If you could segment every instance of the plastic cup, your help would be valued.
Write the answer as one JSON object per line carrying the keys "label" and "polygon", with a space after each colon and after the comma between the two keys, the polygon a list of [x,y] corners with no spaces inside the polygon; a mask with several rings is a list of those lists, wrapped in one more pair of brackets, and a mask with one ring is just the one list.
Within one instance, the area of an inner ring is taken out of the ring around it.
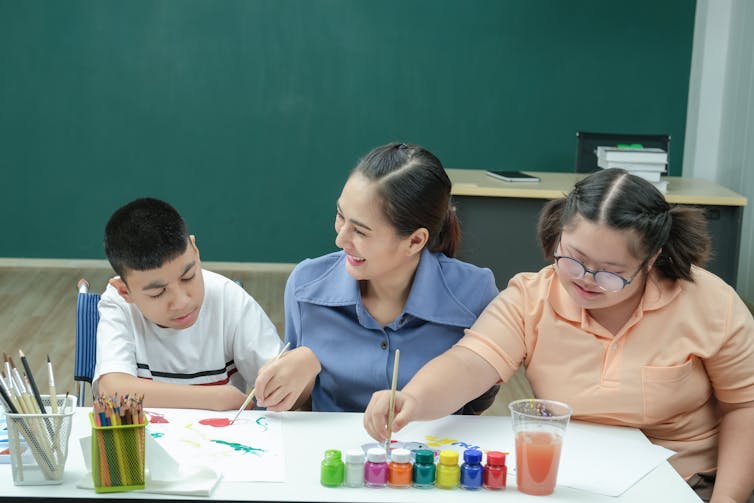
{"label": "plastic cup", "polygon": [[560,402],[541,399],[522,399],[510,403],[509,408],[511,412],[513,429],[515,437],[516,453],[517,489],[524,493],[534,495],[548,495],[553,493],[556,483],[560,457],[564,434],[572,412],[572,407]]}

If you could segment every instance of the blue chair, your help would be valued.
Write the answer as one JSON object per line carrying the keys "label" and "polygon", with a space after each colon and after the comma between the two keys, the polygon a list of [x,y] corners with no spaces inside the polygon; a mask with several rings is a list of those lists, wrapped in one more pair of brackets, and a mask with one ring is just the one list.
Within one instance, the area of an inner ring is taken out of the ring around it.
{"label": "blue chair", "polygon": [[89,284],[85,279],[80,279],[77,285],[78,290],[76,318],[76,330],[74,376],[74,381],[79,381],[79,391],[77,401],[78,406],[84,406],[85,386],[87,382],[91,385],[93,378],[96,360],[96,335],[99,318],[98,305],[101,295],[88,292]]}

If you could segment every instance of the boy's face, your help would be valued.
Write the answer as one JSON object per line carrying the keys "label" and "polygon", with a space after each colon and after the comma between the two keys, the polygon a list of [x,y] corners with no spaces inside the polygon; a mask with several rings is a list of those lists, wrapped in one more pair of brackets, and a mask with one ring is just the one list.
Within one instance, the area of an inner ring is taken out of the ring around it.
{"label": "boy's face", "polygon": [[110,283],[127,302],[135,304],[145,318],[162,327],[177,329],[184,329],[193,325],[196,321],[202,305],[204,296],[204,286],[198,249],[196,248],[194,236],[190,236],[190,241],[185,252],[171,261],[164,263],[160,268],[143,271],[129,270],[125,281],[119,277],[113,278]]}

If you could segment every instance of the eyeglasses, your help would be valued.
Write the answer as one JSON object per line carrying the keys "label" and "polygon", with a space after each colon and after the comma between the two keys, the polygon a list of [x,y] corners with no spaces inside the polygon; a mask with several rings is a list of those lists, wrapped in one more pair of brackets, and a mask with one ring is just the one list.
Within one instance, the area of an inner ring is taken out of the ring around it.
{"label": "eyeglasses", "polygon": [[591,270],[586,267],[584,263],[572,257],[559,255],[555,252],[553,255],[559,272],[561,272],[570,279],[580,279],[591,273],[593,277],[594,281],[601,290],[608,292],[617,292],[629,285],[642,268],[644,264],[643,262],[637,271],[630,278],[625,278],[615,273],[604,270]]}

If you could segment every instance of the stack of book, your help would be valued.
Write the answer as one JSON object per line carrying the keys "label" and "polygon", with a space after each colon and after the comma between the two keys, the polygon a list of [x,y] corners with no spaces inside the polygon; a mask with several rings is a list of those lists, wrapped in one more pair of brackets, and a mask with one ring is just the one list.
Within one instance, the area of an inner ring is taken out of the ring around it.
{"label": "stack of book", "polygon": [[658,148],[625,147],[605,146],[598,146],[596,152],[598,160],[597,165],[603,169],[620,168],[651,182],[663,193],[667,192],[667,181],[661,179],[661,175],[665,173],[667,164],[667,151]]}

